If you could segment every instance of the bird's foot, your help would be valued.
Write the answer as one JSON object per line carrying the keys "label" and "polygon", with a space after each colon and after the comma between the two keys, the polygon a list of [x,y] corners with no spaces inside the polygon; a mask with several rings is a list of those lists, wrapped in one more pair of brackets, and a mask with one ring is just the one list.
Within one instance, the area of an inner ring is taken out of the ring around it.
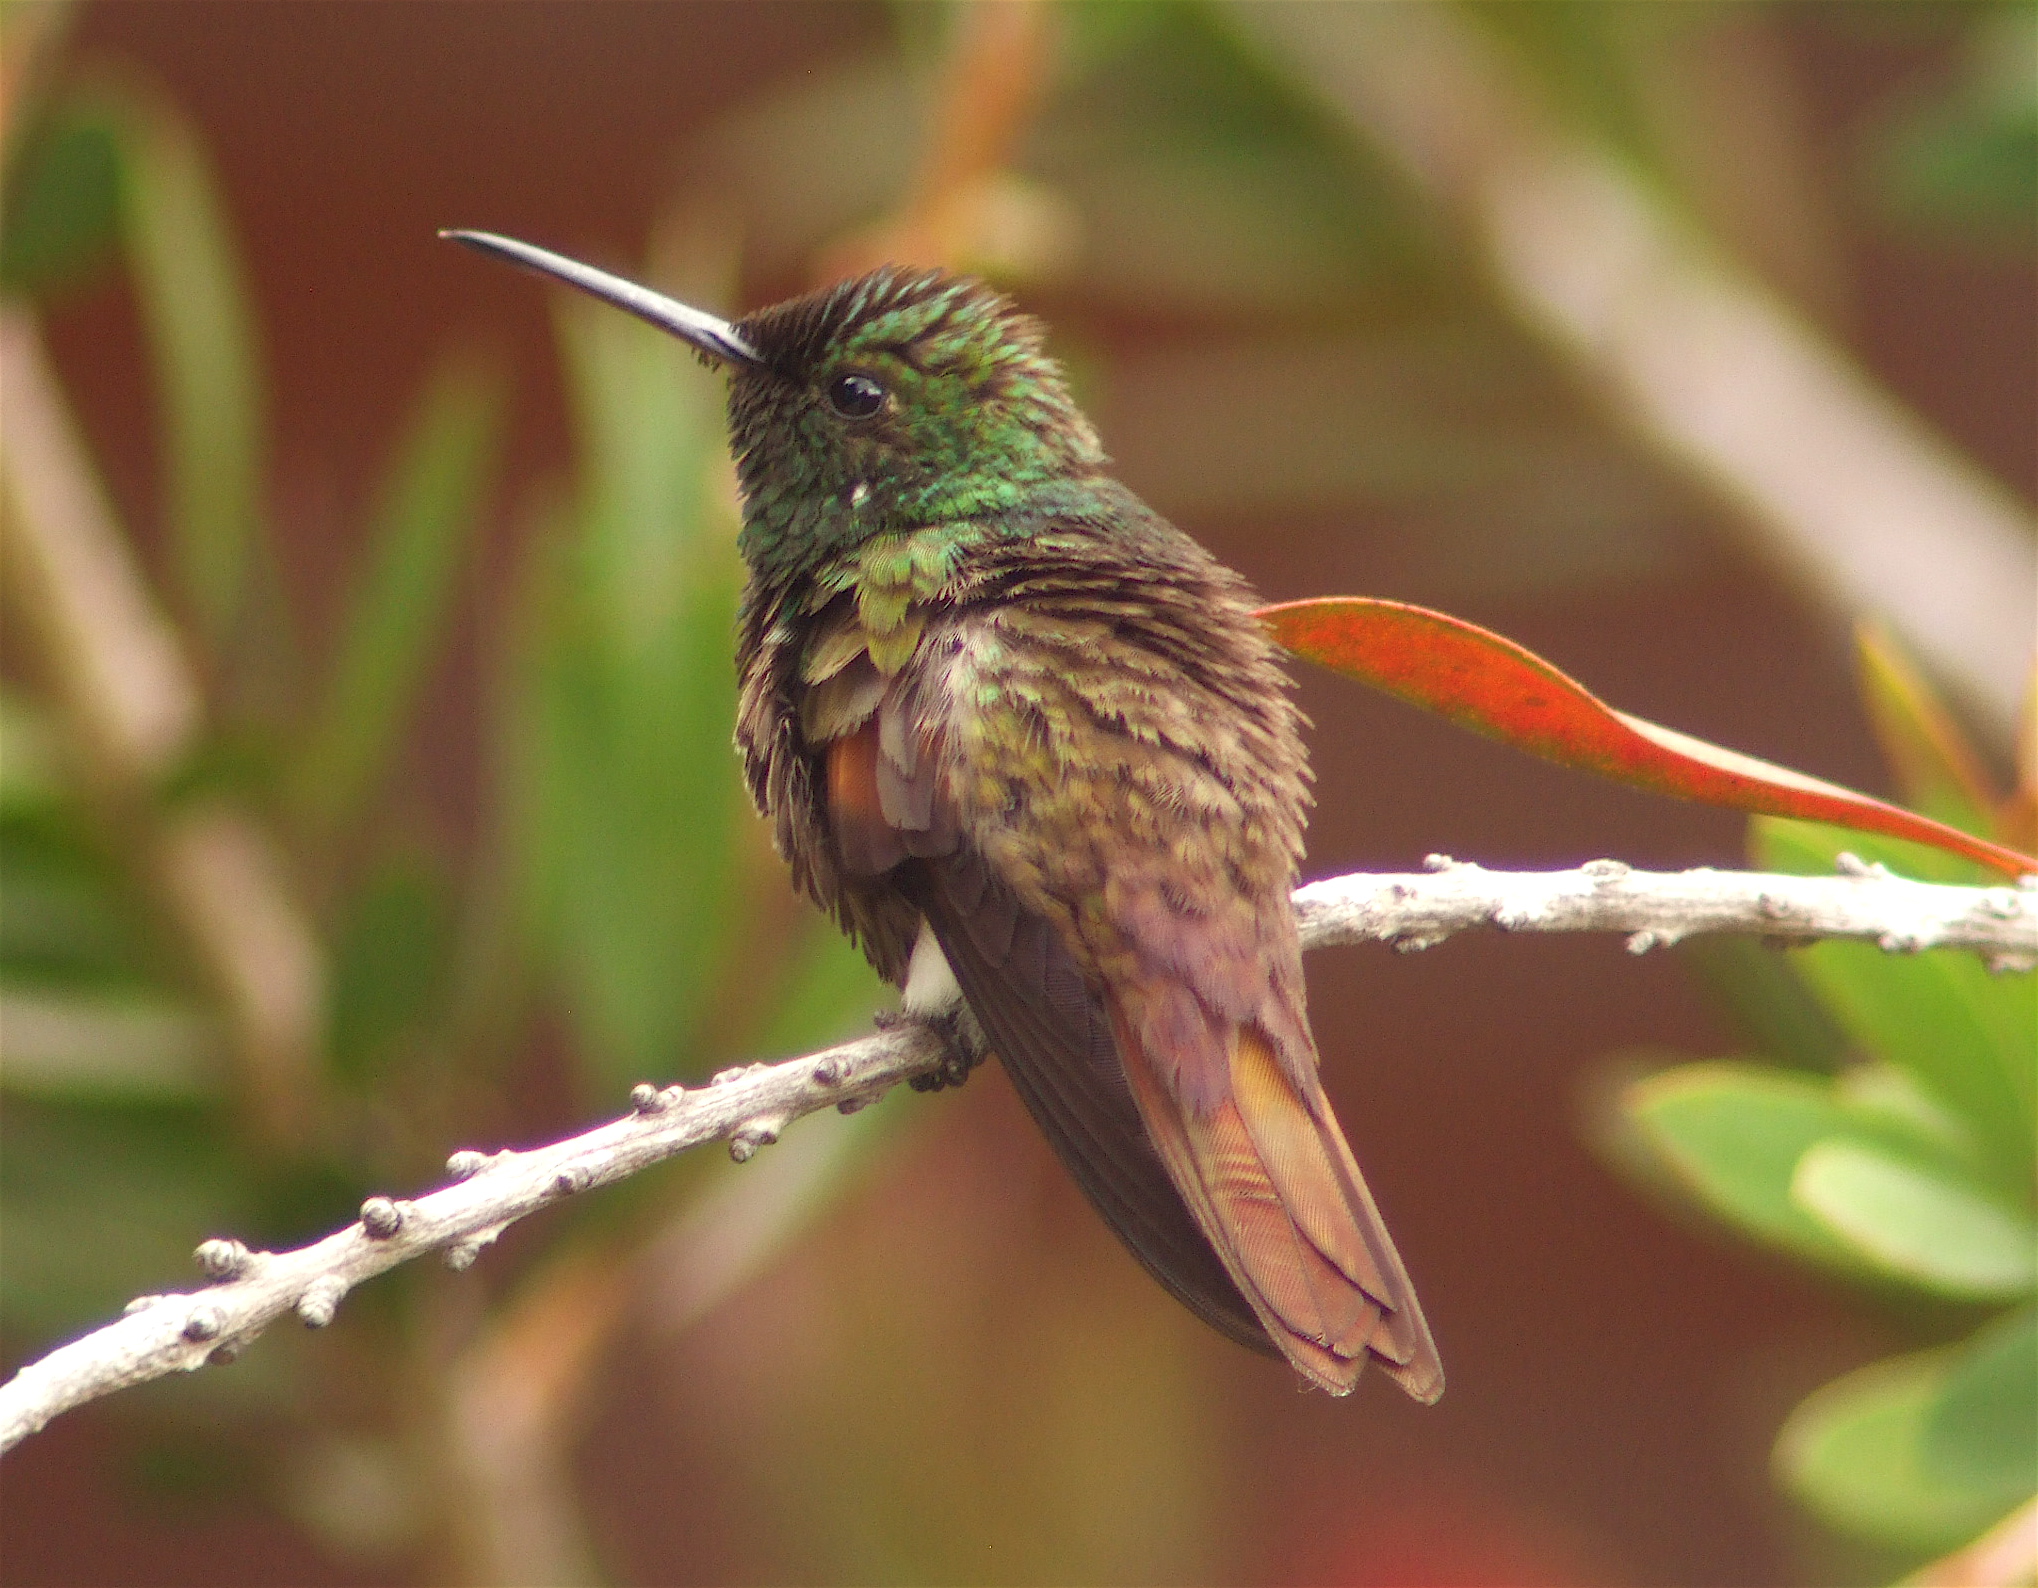
{"label": "bird's foot", "polygon": [[933,1070],[912,1078],[908,1084],[917,1092],[932,1092],[960,1086],[985,1057],[980,1045],[972,1042],[959,1017],[959,1009],[941,1015],[919,1018],[943,1037],[945,1053],[941,1064]]}
{"label": "bird's foot", "polygon": [[900,1009],[878,1010],[871,1019],[877,1031],[893,1031],[909,1025],[921,1025],[929,1028],[942,1038],[945,1052],[942,1062],[936,1069],[912,1078],[908,1083],[915,1091],[932,1092],[960,1086],[987,1055],[980,1038],[972,1041],[974,1022],[965,1023],[960,1005],[940,1014],[922,1014]]}

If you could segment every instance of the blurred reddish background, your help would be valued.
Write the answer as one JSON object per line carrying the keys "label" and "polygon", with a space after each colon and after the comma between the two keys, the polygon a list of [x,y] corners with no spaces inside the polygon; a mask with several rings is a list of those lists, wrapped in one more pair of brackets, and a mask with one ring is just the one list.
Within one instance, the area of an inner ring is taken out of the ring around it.
{"label": "blurred reddish background", "polygon": [[[1169,1305],[1126,1260],[1052,1162],[999,1075],[987,1071],[957,1095],[889,1099],[897,1137],[783,1262],[677,1336],[646,1305],[606,1363],[571,1461],[601,1561],[623,1582],[1050,1581],[1074,1559],[1102,1579],[1377,1584],[1775,1584],[1849,1569],[1768,1486],[1766,1449],[1783,1412],[1812,1385],[1904,1338],[1862,1300],[1654,1208],[1592,1154],[1584,1126],[1591,1080],[1619,1049],[1731,1052],[1736,1036],[1675,956],[1627,956],[1617,942],[1469,938],[1416,958],[1347,950],[1311,958],[1311,1000],[1333,1097],[1424,1296],[1451,1378],[1442,1403],[1421,1409],[1374,1380],[1346,1403],[1297,1392],[1285,1370],[1232,1349]],[[352,549],[339,541],[390,438],[393,406],[450,336],[510,351],[518,395],[502,513],[464,601],[472,624],[521,530],[506,506],[571,455],[541,293],[434,240],[441,225],[487,226],[612,263],[640,259],[690,141],[737,105],[890,43],[886,12],[860,5],[255,5],[91,4],[71,48],[148,73],[195,122],[215,157],[247,257],[273,376],[276,517],[289,529],[287,576],[316,620]],[[1288,504],[1281,516],[1172,497],[1166,455],[1107,377],[1099,417],[1131,481],[1276,599],[1355,590],[1442,605],[1535,647],[1630,711],[1863,788],[1885,783],[1851,690],[1844,636],[1749,563],[1695,492],[1651,478],[1647,547],[1542,577],[1468,567],[1416,504]],[[1811,173],[1830,181],[1827,324],[1889,387],[2027,497],[2038,488],[2038,302],[2029,259],[1924,245],[1875,222],[1840,181],[1855,128],[1881,102],[1952,69],[1945,33],[1848,25],[1815,7],[1765,14],[1763,40],[1802,117]],[[1319,783],[1309,869],[1413,868],[1429,850],[1528,867],[1613,854],[1643,867],[1738,861],[1738,820],[1589,783],[1311,674],[1303,682]],[[346,1560],[222,1484],[152,1490],[122,1424],[102,1406],[66,1418],[8,1459],[0,1575],[17,1584],[410,1581],[416,1563]],[[56,359],[130,523],[157,516],[146,363],[126,289],[113,283],[64,304],[48,323]],[[465,631],[432,688],[407,770],[448,832],[471,832],[483,765],[473,632]],[[1109,306],[1045,283],[1027,301],[1104,361],[1197,345],[1206,317]],[[537,1085],[526,1107],[531,1136],[569,1126]],[[745,303],[798,284],[768,263],[745,278]],[[1552,426],[1586,401],[1547,379]],[[1223,436],[1225,390],[1193,391]]]}

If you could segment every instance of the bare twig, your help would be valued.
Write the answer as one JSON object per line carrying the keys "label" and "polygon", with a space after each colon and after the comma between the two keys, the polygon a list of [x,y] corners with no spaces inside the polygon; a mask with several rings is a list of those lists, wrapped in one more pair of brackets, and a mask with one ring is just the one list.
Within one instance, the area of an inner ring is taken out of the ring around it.
{"label": "bare twig", "polygon": [[2038,964],[2038,893],[2031,885],[1976,888],[1913,882],[1842,853],[1839,876],[1819,877],[1696,869],[1679,873],[1637,872],[1619,861],[1601,860],[1563,872],[1496,872],[1441,856],[1428,857],[1429,873],[1416,876],[1352,875],[1305,886],[1294,895],[1305,947],[1381,940],[1404,950],[1424,949],[1460,931],[1488,925],[1512,932],[1615,931],[1629,933],[1628,948],[1636,954],[1704,933],[1756,934],[1788,944],[1840,938],[1872,942],[1892,953],[1951,947],[1983,953],[1995,970],[2024,971]]}
{"label": "bare twig", "polygon": [[706,1141],[728,1140],[732,1156],[745,1160],[795,1118],[826,1106],[860,1106],[894,1083],[934,1069],[946,1054],[941,1036],[925,1026],[903,1025],[848,1044],[787,1062],[725,1073],[709,1086],[695,1089],[638,1087],[632,1114],[565,1141],[518,1152],[455,1154],[447,1166],[457,1182],[414,1202],[370,1197],[358,1222],[308,1247],[285,1253],[252,1253],[235,1241],[208,1241],[198,1249],[199,1266],[219,1282],[201,1292],[140,1298],[120,1320],[31,1364],[0,1389],[0,1451],[42,1426],[50,1417],[120,1388],[230,1358],[288,1310],[315,1328],[330,1322],[340,1301],[355,1284],[424,1253],[443,1249],[451,1266],[466,1267],[508,1224],[568,1196],[616,1181]]}
{"label": "bare twig", "polygon": [[[616,1181],[707,1141],[725,1140],[741,1162],[795,1119],[830,1105],[853,1112],[896,1084],[937,1069],[948,1055],[943,1037],[930,1026],[904,1023],[847,1044],[785,1062],[726,1072],[704,1088],[636,1087],[631,1115],[564,1141],[523,1151],[455,1153],[447,1165],[457,1182],[412,1202],[370,1197],[359,1222],[308,1247],[281,1253],[251,1252],[237,1242],[212,1239],[198,1249],[199,1266],[217,1282],[203,1291],[140,1298],[125,1317],[30,1364],[0,1389],[0,1451],[10,1448],[62,1412],[131,1385],[231,1358],[287,1310],[314,1328],[330,1322],[342,1297],[358,1283],[428,1251],[443,1250],[450,1265],[463,1269],[511,1223],[570,1195]],[[1832,878],[1720,872],[1644,873],[1610,860],[1559,873],[1504,873],[1434,855],[1428,873],[1345,876],[1305,886],[1294,896],[1305,948],[1379,941],[1412,950],[1483,925],[1510,931],[1625,931],[1635,952],[1705,932],[1755,933],[1775,940],[1863,939],[1896,953],[1938,947],[1981,951],[2000,969],[2038,965],[2038,886],[1971,888],[1910,882],[1843,856],[1843,874]]]}

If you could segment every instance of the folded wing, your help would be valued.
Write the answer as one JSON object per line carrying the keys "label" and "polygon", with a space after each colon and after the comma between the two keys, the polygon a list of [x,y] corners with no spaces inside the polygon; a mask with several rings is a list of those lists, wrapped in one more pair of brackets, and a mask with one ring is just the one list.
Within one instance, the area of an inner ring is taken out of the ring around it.
{"label": "folded wing", "polygon": [[[943,786],[941,726],[914,709],[911,690],[861,679],[862,657],[830,675],[836,699],[809,721],[825,748],[827,816],[844,871],[854,878],[883,876],[921,909],[975,1015],[1036,1122],[1107,1223],[1165,1287],[1226,1336],[1260,1350],[1277,1349],[1309,1380],[1334,1393],[1348,1392],[1370,1359],[1421,1401],[1442,1393],[1441,1367],[1407,1277],[1310,1065],[1283,1064],[1273,1038],[1251,1019],[1227,1021],[1208,1013],[1237,1001],[1226,988],[1199,989],[1186,966],[1226,964],[1226,953],[1202,953],[1192,934],[1222,927],[1174,919],[1175,938],[1137,974],[1176,980],[1177,1004],[1192,998],[1219,1032],[1224,1074],[1211,1075],[1210,1053],[1195,1056],[1188,1084],[1182,1054],[1148,1052],[1141,1030],[1099,974],[1085,974],[1077,947],[974,847]],[[1307,1043],[1297,995],[1279,1017]],[[1139,961],[1136,930],[1122,944]]]}

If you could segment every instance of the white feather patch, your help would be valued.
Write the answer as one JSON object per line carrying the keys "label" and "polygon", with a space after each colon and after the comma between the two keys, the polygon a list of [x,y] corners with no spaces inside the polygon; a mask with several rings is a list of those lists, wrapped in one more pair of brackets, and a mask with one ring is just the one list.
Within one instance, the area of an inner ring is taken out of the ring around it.
{"label": "white feather patch", "polygon": [[910,960],[908,974],[902,995],[902,1006],[907,1013],[924,1018],[934,1018],[946,1014],[961,1002],[961,989],[930,927],[923,918]]}

